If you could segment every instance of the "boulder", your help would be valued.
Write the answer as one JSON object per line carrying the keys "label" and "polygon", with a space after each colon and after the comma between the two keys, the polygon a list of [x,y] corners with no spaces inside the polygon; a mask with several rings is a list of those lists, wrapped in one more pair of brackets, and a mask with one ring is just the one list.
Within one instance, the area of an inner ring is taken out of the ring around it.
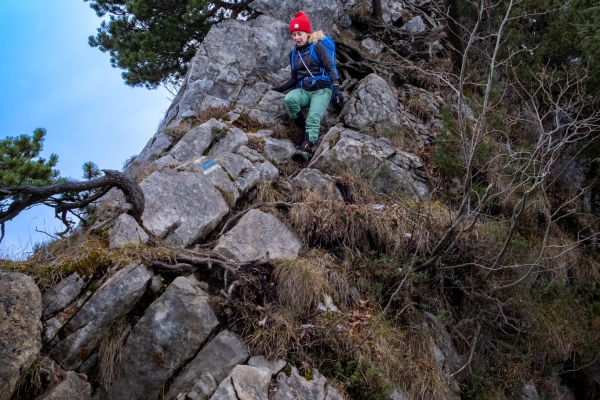
{"label": "boulder", "polygon": [[[284,99],[285,95],[276,91],[268,90],[260,100],[248,113],[249,116],[264,124],[284,126],[285,120],[286,111]],[[285,79],[280,82],[285,82],[289,77],[289,71],[286,79]]]}
{"label": "boulder", "polygon": [[435,136],[442,130],[441,117],[441,109],[445,103],[441,96],[420,88],[405,83],[399,90],[399,100],[404,109],[404,120],[405,146],[412,148],[419,148],[431,145],[435,142]]}
{"label": "boulder", "polygon": [[192,389],[185,395],[181,394],[177,396],[176,400],[184,399],[195,400],[205,400],[212,396],[218,387],[217,383],[210,373],[206,372],[201,375],[199,379],[197,379]]}
{"label": "boulder", "polygon": [[[232,175],[230,174],[214,160],[206,156],[202,156],[179,166],[175,169],[178,171],[201,173],[207,177],[212,184],[221,194],[229,206],[233,207],[240,196],[240,192]],[[258,170],[256,172],[257,178],[259,175]],[[229,155],[232,153],[224,153]],[[249,165],[253,168],[251,164]]]}
{"label": "boulder", "polygon": [[211,145],[216,138],[228,132],[228,127],[215,119],[210,119],[210,120],[197,126],[184,135],[178,143],[173,147],[169,153],[175,160],[182,162],[204,155],[204,153]]}
{"label": "boulder", "polygon": [[148,167],[156,160],[160,158],[171,146],[174,140],[172,136],[166,134],[162,131],[158,131],[147,143],[140,153],[129,162],[124,169],[124,172],[129,175],[138,178],[144,171]]}
{"label": "boulder", "polygon": [[70,305],[59,312],[55,315],[44,322],[43,341],[52,345],[57,344],[52,342],[58,333],[72,317],[76,312],[80,310],[83,305],[92,295],[92,291],[86,291],[84,294],[77,298],[75,302],[71,303]]}
{"label": "boulder", "polygon": [[59,311],[63,309],[77,298],[89,280],[88,277],[80,275],[79,273],[75,272],[62,280],[43,294],[42,301],[44,309],[43,314],[43,318],[49,318]]}
{"label": "boulder", "polygon": [[304,168],[295,176],[289,182],[293,187],[314,192],[316,194],[325,199],[332,199],[342,201],[344,200],[332,177],[324,173],[317,169],[309,168]]}
{"label": "boulder", "polygon": [[[202,383],[196,389],[200,389],[204,387],[211,388],[210,382],[217,382],[212,392],[220,382],[228,376],[236,365],[244,363],[248,357],[248,348],[239,336],[226,330],[221,332],[202,349],[183,369],[174,379],[164,399],[175,399],[179,394],[191,391],[195,387],[199,376]],[[196,396],[200,396],[200,391],[196,390]],[[203,388],[202,392],[207,392]]]}
{"label": "boulder", "polygon": [[269,259],[295,259],[302,246],[300,239],[292,232],[276,217],[253,208],[243,216],[235,227],[220,238],[215,246],[214,251],[232,260],[240,262],[249,262],[264,258],[268,255]]}
{"label": "boulder", "polygon": [[384,47],[383,43],[378,42],[371,38],[366,38],[368,39],[364,39],[361,43],[361,46],[366,49],[369,53],[373,55],[377,55],[380,54]]}
{"label": "boulder", "polygon": [[38,355],[42,346],[41,334],[42,330],[41,318],[42,314],[42,296],[33,279],[21,273],[0,271],[0,400],[6,400],[10,399],[22,374],[28,370]]}
{"label": "boulder", "polygon": [[263,181],[269,181],[277,178],[279,174],[278,170],[257,151],[249,148],[246,146],[241,146],[238,150],[236,154],[240,155],[248,159],[256,169],[259,173],[260,179]]}
{"label": "boulder", "polygon": [[525,382],[522,389],[522,400],[540,400],[540,396],[538,393],[534,383],[532,380],[528,380],[530,381]]}
{"label": "boulder", "polygon": [[248,360],[248,365],[253,367],[262,368],[266,368],[270,371],[273,376],[276,376],[288,363],[284,360],[279,359],[271,361],[267,360],[264,356],[254,356]]}
{"label": "boulder", "polygon": [[142,216],[143,224],[157,236],[163,238],[173,246],[187,246],[210,233],[229,210],[229,206],[219,192],[205,175],[189,172],[165,169],[154,172],[140,184],[146,199],[146,207]]}
{"label": "boulder", "polygon": [[210,400],[232,400],[236,399],[243,400],[268,400],[268,391],[271,380],[271,374],[269,370],[265,368],[257,368],[244,365],[239,365],[234,368],[229,376],[223,380]]}
{"label": "boulder", "polygon": [[329,31],[333,28],[333,25],[340,16],[342,8],[341,4],[335,0],[299,0],[295,1],[281,0],[255,0],[250,4],[250,8],[261,13],[270,15],[287,24],[291,21],[297,11],[301,10],[306,13],[311,22],[312,31],[320,30]]}
{"label": "boulder", "polygon": [[72,371],[67,371],[65,379],[60,383],[49,391],[36,400],[91,400],[91,386],[87,381],[85,375],[76,373]]}
{"label": "boulder", "polygon": [[75,370],[98,347],[102,338],[108,331],[113,321],[124,315],[132,309],[145,291],[148,282],[153,274],[142,264],[137,261],[117,272],[117,273],[106,281],[69,321],[64,328],[62,334],[62,340],[50,351],[50,356],[66,370]]}
{"label": "boulder", "polygon": [[168,287],[163,295],[151,304],[144,315],[134,327],[122,350],[122,361],[120,367],[116,373],[114,383],[108,390],[108,398],[112,400],[126,399],[127,400],[156,398],[158,391],[171,375],[196,353],[202,344],[219,323],[208,302],[208,295],[197,286],[195,281],[184,277],[178,277]]}
{"label": "boulder", "polygon": [[381,131],[398,129],[403,126],[402,116],[396,96],[386,81],[376,74],[371,74],[364,78],[350,97],[344,106],[340,114],[345,124],[350,127],[360,130]]}
{"label": "boulder", "polygon": [[289,376],[282,372],[277,375],[277,391],[272,400],[302,399],[321,400],[325,400],[325,389],[326,379],[316,370],[312,370],[313,376],[312,380],[308,380],[298,374],[297,368],[293,367]]}
{"label": "boulder", "polygon": [[[232,18],[212,26],[189,65],[188,72],[177,95],[166,114],[164,122],[167,125],[178,125],[183,118],[195,116],[199,111],[212,106],[231,106],[237,101],[249,78],[256,75],[257,70],[264,74],[278,71],[289,63],[287,56],[292,46],[289,37],[287,21],[283,22],[267,15],[262,15],[257,18],[243,23]],[[251,79],[249,85],[262,93],[266,91],[266,83],[260,87]]]}
{"label": "boulder", "polygon": [[120,248],[130,244],[136,244],[145,243],[148,241],[149,237],[146,232],[142,229],[132,216],[128,214],[121,214],[116,220],[114,224],[108,229],[109,245],[109,249]]}
{"label": "boulder", "polygon": [[419,158],[411,154],[392,147],[389,140],[385,138],[374,138],[342,127],[337,126],[330,129],[323,139],[308,168],[318,169],[324,172],[337,173],[341,167],[362,176],[370,182],[374,190],[390,194],[397,192],[411,198],[421,198],[429,196],[428,180],[423,166]]}
{"label": "boulder", "polygon": [[277,164],[282,164],[290,161],[292,156],[297,148],[289,140],[285,140],[273,139],[269,138],[264,140],[264,157],[269,160]]}
{"label": "boulder", "polygon": [[[381,0],[382,12],[382,19],[386,24],[397,25],[403,16],[402,12],[404,7],[404,2],[393,0]],[[366,0],[366,8],[370,11],[372,8],[372,4],[371,0]]]}
{"label": "boulder", "polygon": [[421,16],[416,16],[401,27],[403,29],[411,33],[420,33],[424,32],[427,28]]}
{"label": "boulder", "polygon": [[[227,172],[241,195],[245,194],[261,180],[261,172],[246,158],[238,154],[226,153],[220,155],[215,158],[215,162],[219,164]],[[247,148],[245,145],[240,148]]]}
{"label": "boulder", "polygon": [[207,156],[213,158],[219,154],[226,153],[224,152],[235,153],[242,145],[246,145],[248,142],[248,138],[245,133],[241,130],[237,128],[230,128],[223,138],[217,137],[218,141],[214,142]]}

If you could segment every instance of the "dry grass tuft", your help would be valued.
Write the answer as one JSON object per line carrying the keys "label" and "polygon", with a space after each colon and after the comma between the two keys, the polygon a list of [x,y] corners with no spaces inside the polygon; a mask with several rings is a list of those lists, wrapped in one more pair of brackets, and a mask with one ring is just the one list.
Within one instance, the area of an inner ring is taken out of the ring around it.
{"label": "dry grass tuft", "polygon": [[301,352],[298,321],[295,318],[294,313],[287,309],[283,308],[267,313],[261,321],[254,318],[250,320],[247,318],[244,328],[246,333],[241,335],[250,348],[251,355],[263,355],[268,359],[289,359],[288,355],[294,353]]}
{"label": "dry grass tuft", "polygon": [[305,259],[279,261],[274,270],[274,275],[277,286],[276,289],[280,304],[296,312],[300,315],[308,315],[314,313],[319,305],[323,300],[324,295],[331,292],[328,283],[327,271],[322,264],[317,264]]}
{"label": "dry grass tuft", "polygon": [[108,332],[103,338],[99,348],[98,357],[98,366],[99,382],[106,388],[110,388],[113,384],[116,373],[121,361],[121,352],[124,341],[129,331],[129,327],[124,316],[113,322]]}
{"label": "dry grass tuft", "polygon": [[97,235],[89,235],[82,237],[78,235],[74,235],[68,238],[50,242],[40,246],[34,250],[34,254],[28,259],[24,261],[4,261],[2,268],[9,270],[21,272],[33,277],[42,291],[52,286],[68,275],[74,272],[89,275],[112,266],[125,266],[136,260],[140,260],[144,263],[153,260],[174,261],[174,252],[166,247],[151,247],[144,245],[129,245],[119,249],[109,249],[105,238]]}
{"label": "dry grass tuft", "polygon": [[260,182],[257,186],[257,191],[255,201],[259,203],[264,202],[276,202],[285,201],[287,196],[274,188],[270,182]]}
{"label": "dry grass tuft", "polygon": [[423,120],[427,120],[432,117],[432,113],[429,108],[427,103],[421,99],[417,97],[411,97],[406,103],[406,107],[408,111],[419,118]]}
{"label": "dry grass tuft", "polygon": [[227,113],[231,111],[233,107],[213,107],[202,110],[198,113],[191,119],[184,121],[190,125],[190,129],[201,124],[206,122],[211,119],[215,119],[228,120]]}

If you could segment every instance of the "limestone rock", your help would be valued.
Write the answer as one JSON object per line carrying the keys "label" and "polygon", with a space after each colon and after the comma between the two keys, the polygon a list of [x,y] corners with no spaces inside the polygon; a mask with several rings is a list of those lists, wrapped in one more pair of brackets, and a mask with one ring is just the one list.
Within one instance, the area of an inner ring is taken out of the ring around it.
{"label": "limestone rock", "polygon": [[[183,118],[196,115],[200,110],[217,105],[233,105],[239,97],[242,90],[246,85],[247,79],[255,75],[256,71],[275,72],[282,68],[289,62],[286,56],[291,49],[288,42],[288,24],[267,15],[261,15],[256,19],[242,23],[233,19],[226,20],[212,27],[190,63],[187,75],[165,118],[165,125],[178,125]],[[252,87],[258,86],[255,82],[251,82]],[[263,94],[267,85],[263,83]],[[252,49],[250,57],[247,52]]]}
{"label": "limestone rock", "polygon": [[[215,160],[220,166],[224,168],[231,177],[237,189],[241,195],[245,194],[261,180],[261,172],[246,158],[237,154],[225,153],[216,157]],[[243,146],[239,149],[247,149],[247,146]]]}
{"label": "limestone rock", "polygon": [[326,379],[317,371],[313,369],[313,379],[310,381],[299,375],[297,369],[293,367],[289,376],[282,372],[277,375],[277,391],[273,399],[274,400],[300,399],[323,400],[325,399],[325,387]]}
{"label": "limestone rock", "polygon": [[240,262],[248,262],[264,258],[268,252],[269,259],[296,259],[302,244],[298,237],[274,216],[252,208],[242,217],[236,226],[219,239],[215,247],[214,251],[230,259]]}
{"label": "limestone rock", "polygon": [[540,397],[536,389],[534,382],[530,380],[523,385],[522,394],[522,400],[540,400]]}
{"label": "limestone rock", "polygon": [[163,238],[169,243],[176,246],[187,246],[207,235],[220,221],[223,216],[229,211],[229,207],[223,197],[205,175],[182,171],[166,170],[155,171],[140,184],[146,198],[146,206],[142,218],[144,225],[156,235]]}
{"label": "limestone rock", "polygon": [[189,279],[179,276],[168,287],[163,295],[153,303],[133,329],[122,350],[122,362],[112,387],[108,389],[108,397],[112,400],[152,399],[170,376],[197,352],[199,348],[219,323],[208,302],[208,295]]}
{"label": "limestone rock", "polygon": [[296,149],[294,145],[288,140],[270,139],[264,139],[264,154],[265,158],[278,164],[282,164],[286,162],[289,162]]}
{"label": "limestone rock", "polygon": [[113,249],[123,247],[129,244],[135,244],[146,243],[150,237],[146,233],[138,224],[133,217],[128,214],[121,214],[108,231],[109,241],[109,248]]}
{"label": "limestone rock", "polygon": [[64,337],[50,352],[51,357],[67,370],[74,370],[95,350],[113,322],[131,310],[143,294],[152,275],[143,264],[135,262],[118,272],[104,283],[98,290],[69,321],[63,330]]}
{"label": "limestone rock", "polygon": [[330,385],[326,385],[325,389],[326,391],[325,400],[344,400],[344,398],[337,390],[334,386]]}
{"label": "limestone rock", "polygon": [[161,131],[159,131],[149,140],[141,152],[125,167],[124,172],[129,175],[136,177],[139,177],[153,162],[161,157],[163,153],[169,149],[174,141],[173,137]]}
{"label": "limestone rock", "polygon": [[41,337],[42,325],[40,319],[42,315],[42,296],[33,279],[21,273],[0,271],[0,400],[7,400],[12,396],[20,377],[31,365],[39,353],[42,345]]}
{"label": "limestone rock", "polygon": [[277,359],[279,360],[269,361],[263,356],[254,356],[248,360],[248,365],[253,367],[262,368],[266,368],[270,371],[273,376],[276,376],[287,364],[286,360]]}
{"label": "limestone rock", "polygon": [[327,133],[308,167],[318,169],[324,172],[334,172],[342,166],[355,173],[362,174],[368,179],[375,190],[387,193],[399,192],[404,195],[411,198],[427,197],[429,193],[426,175],[423,166],[418,157],[393,147],[387,138],[374,138],[336,125]]}
{"label": "limestone rock", "polygon": [[402,30],[403,29],[411,33],[419,33],[424,32],[427,28],[423,21],[422,17],[421,16],[417,16],[412,19],[402,26]]}
{"label": "limestone rock", "polygon": [[367,50],[370,54],[375,55],[380,54],[383,49],[384,45],[380,43],[371,38],[366,38],[368,39],[364,39],[361,43],[361,46]]}
{"label": "limestone rock", "polygon": [[77,300],[55,315],[44,322],[43,341],[50,344],[57,334],[78,310],[82,307],[92,294],[91,290],[83,294]]}
{"label": "limestone rock", "polygon": [[43,317],[46,318],[50,317],[59,311],[63,309],[77,298],[88,281],[88,277],[82,276],[78,273],[73,273],[45,292],[42,297],[42,301],[44,309],[43,313]]}
{"label": "limestone rock", "polygon": [[398,129],[403,125],[401,114],[398,102],[394,93],[386,81],[382,78],[375,74],[370,74],[362,80],[355,91],[345,104],[341,112],[341,116],[347,126],[361,130],[369,130],[376,131]]}
{"label": "limestone rock", "polygon": [[67,371],[65,379],[62,382],[40,397],[36,400],[91,400],[91,386],[84,377],[86,375],[78,374],[72,371]]}
{"label": "limestone rock", "polygon": [[[171,385],[165,399],[173,399],[179,394],[191,391],[199,378],[208,372],[215,383],[219,383],[228,376],[236,365],[244,363],[248,357],[248,348],[238,335],[226,330],[221,332],[202,349],[183,369],[174,380]],[[201,395],[197,390],[197,395]]]}
{"label": "limestone rock", "polygon": [[[229,206],[233,207],[240,196],[240,192],[232,175],[230,174],[214,160],[207,156],[202,156],[179,166],[175,169],[178,171],[201,173],[207,177],[212,184],[221,194]],[[232,153],[224,153],[228,155]],[[256,175],[259,175],[257,170]]]}
{"label": "limestone rock", "polygon": [[[285,95],[281,93],[270,90],[268,90],[256,105],[249,111],[248,115],[261,123],[275,125],[284,125],[284,117],[286,114],[286,110],[284,100]],[[285,79],[289,79],[289,76]]]}
{"label": "limestone rock", "polygon": [[226,125],[214,119],[210,119],[209,121],[197,126],[184,135],[178,143],[173,147],[169,153],[174,159],[183,162],[203,155],[220,133],[224,132],[228,129]]}
{"label": "limestone rock", "polygon": [[256,169],[259,173],[260,179],[263,181],[269,181],[274,179],[278,177],[278,170],[258,152],[245,146],[241,146],[237,153],[237,154],[242,156],[248,159]]}
{"label": "limestone rock", "polygon": [[268,391],[271,380],[271,374],[269,370],[265,368],[257,368],[244,365],[238,365],[233,369],[231,373],[219,386],[210,400],[240,399],[238,400],[268,400]]}
{"label": "limestone rock", "polygon": [[[206,372],[201,375],[194,385],[192,389],[185,397],[186,399],[193,400],[205,400],[209,398],[216,390],[218,386],[215,380],[210,373]],[[182,395],[178,395],[176,400],[183,398]]]}
{"label": "limestone rock", "polygon": [[219,154],[227,152],[231,153],[235,153],[242,145],[246,145],[248,142],[248,138],[244,132],[237,128],[231,128],[223,138],[214,143],[207,156],[213,158]]}
{"label": "limestone rock", "polygon": [[291,20],[296,12],[300,10],[304,11],[309,17],[313,31],[319,30],[330,31],[334,23],[340,16],[341,5],[336,0],[299,0],[295,1],[277,0],[254,0],[250,5],[251,8],[259,12],[270,15],[278,19],[287,23]]}
{"label": "limestone rock", "polygon": [[295,187],[311,191],[325,199],[333,199],[343,201],[343,198],[339,190],[336,186],[333,178],[317,169],[309,168],[304,168],[294,178],[290,179],[290,184]]}

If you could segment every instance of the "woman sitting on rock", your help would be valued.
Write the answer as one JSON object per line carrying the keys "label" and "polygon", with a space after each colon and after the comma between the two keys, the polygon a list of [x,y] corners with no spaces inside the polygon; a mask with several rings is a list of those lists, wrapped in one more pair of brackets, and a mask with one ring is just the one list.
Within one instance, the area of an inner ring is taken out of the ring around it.
{"label": "woman sitting on rock", "polygon": [[[284,92],[294,87],[285,97],[285,104],[288,114],[293,120],[296,125],[305,131],[303,143],[293,156],[293,160],[299,162],[307,162],[312,152],[312,148],[318,137],[321,120],[332,98],[341,107],[343,103],[343,97],[339,87],[337,72],[326,48],[319,41],[325,37],[322,31],[312,32],[309,18],[302,12],[298,12],[290,23],[290,33],[296,45],[290,56],[291,70],[291,77],[285,84],[271,89],[278,92]],[[306,107],[310,108],[306,119],[301,110]]]}

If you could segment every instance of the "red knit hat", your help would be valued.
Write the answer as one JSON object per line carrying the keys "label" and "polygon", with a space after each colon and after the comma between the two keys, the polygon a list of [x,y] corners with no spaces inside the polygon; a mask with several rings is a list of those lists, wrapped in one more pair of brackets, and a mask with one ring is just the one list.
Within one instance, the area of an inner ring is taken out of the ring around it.
{"label": "red knit hat", "polygon": [[304,13],[300,11],[300,12],[296,13],[294,17],[290,23],[290,33],[297,31],[301,31],[306,32],[310,34],[312,31],[309,19]]}

